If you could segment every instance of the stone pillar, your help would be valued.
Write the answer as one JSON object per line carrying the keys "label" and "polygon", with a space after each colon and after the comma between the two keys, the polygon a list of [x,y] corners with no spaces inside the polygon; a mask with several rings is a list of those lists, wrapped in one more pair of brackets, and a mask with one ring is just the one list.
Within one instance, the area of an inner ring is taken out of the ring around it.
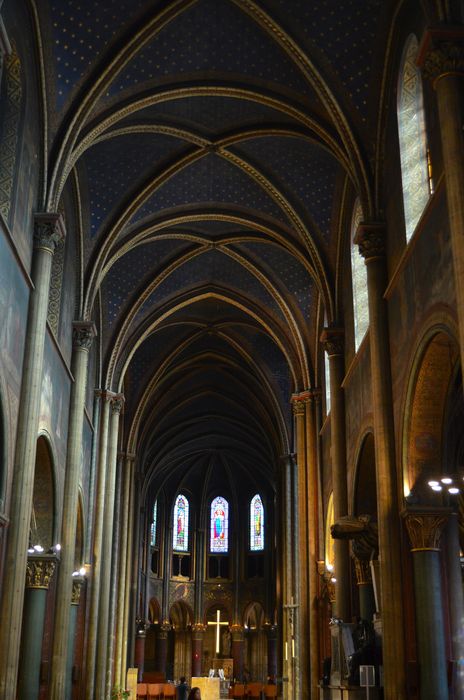
{"label": "stone pillar", "polygon": [[72,583],[72,588],[71,609],[69,621],[66,669],[66,676],[65,691],[62,697],[70,699],[72,698],[72,674],[74,658],[77,617],[80,601],[80,595],[82,586],[85,580],[83,577],[74,577]]}
{"label": "stone pillar", "polygon": [[[346,437],[344,392],[342,388],[342,384],[344,377],[344,331],[340,328],[331,327],[324,330],[321,336],[321,341],[328,356],[329,363],[331,407],[330,414],[331,448],[332,476],[334,515],[335,521],[348,514],[347,477],[346,470]],[[347,540],[334,540],[334,569],[336,581],[335,588],[336,596],[334,616],[347,622],[351,620],[350,609],[350,590],[351,586],[349,544]]]}
{"label": "stone pillar", "polygon": [[61,700],[65,695],[67,648],[69,637],[69,617],[71,613],[70,603],[73,589],[72,574],[75,568],[75,543],[77,523],[79,485],[81,473],[82,447],[82,439],[88,360],[89,352],[96,329],[92,323],[76,322],[73,327],[73,344],[72,371],[74,378],[71,390],[68,426],[68,433],[61,535],[61,551],[56,594],[52,658],[52,669],[50,689],[50,699]]}
{"label": "stone pillar", "polygon": [[309,600],[310,684],[310,699],[319,700],[319,670],[320,666],[319,639],[319,611],[318,588],[318,533],[319,529],[318,510],[318,470],[315,393],[310,392],[305,404],[307,466],[308,528],[308,592]]}
{"label": "stone pillar", "polygon": [[420,675],[420,700],[448,700],[447,670],[441,577],[440,549],[439,544],[442,531],[451,509],[409,507],[403,514],[411,543],[414,572],[414,584],[419,671]]}
{"label": "stone pillar", "polygon": [[452,683],[453,695],[454,700],[463,700],[464,696],[464,597],[460,559],[459,525],[457,512],[453,512],[449,518],[446,533],[446,559],[447,565],[449,612],[452,652],[454,662]]}
{"label": "stone pillar", "polygon": [[439,116],[443,159],[453,260],[461,359],[461,367],[464,367],[464,157],[464,139],[463,134],[464,108],[462,99],[464,68],[464,30],[462,26],[456,27],[443,26],[427,30],[421,44],[418,63],[422,66],[424,77],[431,79],[436,92]]}
{"label": "stone pillar", "polygon": [[26,574],[26,589],[21,649],[21,663],[19,667],[18,689],[17,700],[37,700],[39,696],[41,657],[47,595],[50,582],[56,567],[56,555],[33,555],[28,558]]}
{"label": "stone pillar", "polygon": [[132,635],[129,636],[129,623],[131,611],[131,601],[133,586],[133,563],[134,541],[135,494],[137,487],[135,481],[135,464],[132,459],[131,466],[129,505],[128,518],[125,586],[124,609],[124,617],[122,643],[121,668],[121,685],[125,685],[126,672],[128,660],[132,647]]}
{"label": "stone pillar", "polygon": [[403,595],[401,574],[400,525],[398,502],[398,489],[395,458],[395,445],[387,304],[383,296],[387,285],[387,274],[384,243],[385,227],[382,223],[362,223],[358,228],[356,239],[360,252],[365,259],[367,271],[369,317],[369,338],[371,366],[376,468],[380,575],[385,700],[403,700],[406,696],[404,624]]}
{"label": "stone pillar", "polygon": [[85,533],[84,556],[84,561],[88,566],[91,560],[93,531],[94,511],[96,468],[98,452],[101,402],[102,392],[99,390],[94,390],[94,397],[92,421],[93,427],[92,445],[90,466],[89,483],[88,510],[88,526]]}
{"label": "stone pillar", "polygon": [[44,349],[52,259],[56,246],[64,237],[63,221],[58,214],[36,214],[35,220],[33,265],[32,276],[34,287],[30,295],[17,428],[10,508],[10,517],[4,566],[4,576],[0,614],[0,697],[6,700],[15,700],[18,669],[26,571],[32,501],[43,368]]}
{"label": "stone pillar", "polygon": [[125,458],[121,512],[121,517],[120,526],[121,530],[126,536],[120,538],[119,575],[117,608],[115,654],[115,684],[125,688],[125,684],[122,674],[123,663],[125,603],[127,582],[127,556],[130,545],[129,539],[130,537],[129,518],[130,504],[130,493],[133,467],[134,455],[126,454]]}
{"label": "stone pillar", "polygon": [[136,622],[135,650],[134,655],[134,660],[135,666],[138,670],[138,682],[142,682],[143,678],[144,668],[145,652],[146,634],[148,626],[141,619]]}
{"label": "stone pillar", "polygon": [[308,599],[308,513],[307,509],[308,503],[307,469],[306,460],[306,436],[305,403],[308,397],[308,392],[292,396],[292,404],[295,423],[297,462],[297,478],[295,495],[297,500],[297,505],[295,515],[299,526],[293,530],[293,535],[298,554],[298,566],[296,573],[297,594],[295,607],[292,611],[294,623],[294,640],[295,654],[291,656],[294,667],[296,696],[300,698],[302,683],[302,669],[309,669],[309,622]]}
{"label": "stone pillar", "polygon": [[373,617],[376,611],[375,600],[369,560],[354,556],[353,558],[355,566],[356,577],[358,589],[359,599],[360,615],[361,619],[373,622]]}
{"label": "stone pillar", "polygon": [[238,624],[231,625],[231,650],[233,661],[233,670],[234,678],[239,681],[243,681],[244,661],[244,630],[242,626]]}
{"label": "stone pillar", "polygon": [[267,655],[268,659],[267,668],[267,672],[268,678],[276,681],[277,675],[277,629],[275,625],[268,624],[266,629],[267,637]]}
{"label": "stone pillar", "polygon": [[122,515],[121,511],[122,503],[122,496],[123,460],[125,455],[118,452],[114,508],[114,523],[112,543],[111,576],[109,607],[108,640],[107,663],[106,678],[107,676],[107,692],[110,693],[113,686],[117,683],[116,666],[116,645],[117,623],[119,616],[117,613],[117,603],[121,581],[119,575],[119,562],[121,531],[121,523]]}
{"label": "stone pillar", "polygon": [[109,697],[111,693],[112,669],[108,669],[108,664],[110,640],[110,600],[111,588],[117,584],[116,578],[112,579],[112,550],[114,530],[115,526],[114,521],[115,491],[118,446],[119,422],[124,400],[123,395],[114,395],[111,400],[110,411],[111,410],[108,443],[107,472],[106,476],[101,557],[101,577],[98,621],[97,662],[95,687],[97,696],[104,698]]}
{"label": "stone pillar", "polygon": [[107,391],[101,393],[101,412],[99,430],[99,441],[97,467],[97,484],[94,514],[93,541],[92,575],[90,581],[90,606],[87,627],[86,680],[86,689],[85,694],[86,700],[94,700],[97,635],[99,612],[100,582],[102,574],[102,568],[101,563],[102,559],[103,523],[107,466],[107,455],[109,420],[110,402],[113,395]]}
{"label": "stone pillar", "polygon": [[192,668],[191,675],[194,677],[200,677],[202,674],[203,644],[205,630],[205,626],[200,623],[195,623],[192,627]]}
{"label": "stone pillar", "polygon": [[168,639],[168,634],[171,629],[169,622],[164,621],[160,626],[157,639],[157,644],[156,648],[157,652],[157,670],[166,675],[167,665]]}

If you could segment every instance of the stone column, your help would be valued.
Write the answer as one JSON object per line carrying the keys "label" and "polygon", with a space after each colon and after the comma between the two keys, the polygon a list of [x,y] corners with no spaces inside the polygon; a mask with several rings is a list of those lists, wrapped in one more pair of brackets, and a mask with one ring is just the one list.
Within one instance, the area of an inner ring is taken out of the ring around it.
{"label": "stone column", "polygon": [[267,674],[269,678],[276,681],[277,675],[277,629],[275,625],[268,624],[266,631],[267,635],[267,654],[268,658],[267,669]]}
{"label": "stone column", "polygon": [[[347,477],[346,470],[346,437],[344,392],[342,388],[342,384],[344,377],[344,331],[340,328],[331,327],[324,330],[321,336],[321,341],[329,360],[331,408],[330,415],[332,478],[334,513],[335,521],[348,514]],[[347,540],[334,540],[334,569],[336,581],[335,588],[336,596],[334,616],[346,622],[350,620],[350,590],[351,586],[349,544]]]}
{"label": "stone column", "polygon": [[387,274],[384,243],[385,227],[382,223],[362,223],[358,228],[356,239],[360,252],[365,259],[367,271],[369,317],[369,338],[371,366],[376,468],[379,547],[383,654],[385,700],[403,700],[406,696],[403,594],[401,577],[400,526],[398,502],[399,498],[395,458],[395,445],[387,304],[383,296],[387,285]]}
{"label": "stone column", "polygon": [[119,617],[117,613],[117,603],[120,585],[119,570],[119,560],[121,529],[122,486],[123,470],[122,464],[125,457],[123,453],[118,452],[114,508],[114,523],[112,543],[110,596],[109,601],[108,645],[107,656],[107,690],[110,695],[112,687],[117,683],[115,652],[116,654],[116,640],[117,626],[116,622]]}
{"label": "stone column", "polygon": [[52,658],[52,669],[50,689],[50,699],[61,700],[65,695],[67,648],[69,637],[69,619],[71,611],[70,604],[73,587],[72,574],[75,568],[75,543],[77,523],[79,485],[81,472],[83,427],[88,358],[93,338],[96,333],[94,324],[85,322],[76,322],[73,326],[73,345],[72,368],[74,379],[71,389],[68,428],[67,450],[61,533],[61,551],[56,594]]}
{"label": "stone column", "polygon": [[244,630],[242,626],[238,624],[231,625],[231,650],[233,661],[233,670],[234,678],[239,681],[243,681],[244,659]]}
{"label": "stone column", "polygon": [[85,533],[84,556],[84,561],[88,566],[91,560],[92,550],[95,492],[96,470],[99,441],[99,435],[100,417],[102,392],[99,390],[94,390],[94,397],[92,421],[93,427],[92,445],[90,466],[89,483],[88,508],[88,526]]}
{"label": "stone column", "polygon": [[94,513],[93,542],[92,575],[90,581],[90,606],[87,627],[86,680],[86,689],[85,694],[86,700],[94,700],[97,635],[99,612],[100,582],[102,574],[102,568],[101,563],[102,559],[103,523],[107,466],[107,455],[109,420],[110,402],[113,395],[106,391],[101,394],[101,412],[99,430],[99,442],[97,466],[97,482],[95,506]]}
{"label": "stone column", "polygon": [[157,663],[158,669],[161,673],[166,674],[167,664],[168,640],[168,634],[171,629],[171,625],[165,621],[160,626],[157,639]]}
{"label": "stone column", "polygon": [[360,618],[373,623],[373,617],[376,611],[376,610],[373,586],[369,560],[354,556],[353,558],[354,562],[359,596]]}
{"label": "stone column", "polygon": [[36,214],[35,220],[34,249],[32,277],[34,288],[30,295],[17,428],[10,508],[10,517],[4,566],[4,576],[0,614],[0,696],[5,700],[15,700],[18,670],[27,558],[32,502],[42,379],[44,350],[52,258],[56,246],[64,237],[63,221],[58,214]]}
{"label": "stone column", "polygon": [[56,555],[31,555],[28,560],[26,574],[26,589],[21,649],[21,663],[19,667],[18,690],[17,700],[37,700],[39,696],[41,657],[47,596],[50,582],[56,567]]}
{"label": "stone column", "polygon": [[107,472],[106,476],[101,557],[101,578],[98,620],[97,661],[95,687],[97,696],[104,698],[110,697],[111,691],[112,669],[106,668],[109,655],[110,637],[110,617],[109,613],[111,588],[116,584],[116,580],[112,578],[112,550],[114,530],[115,526],[114,521],[115,491],[118,446],[119,422],[124,400],[123,395],[114,395],[111,400],[110,409],[110,420],[108,444]]}
{"label": "stone column", "polygon": [[456,27],[443,26],[427,30],[422,41],[418,62],[422,67],[424,76],[432,80],[437,96],[443,159],[453,260],[461,357],[461,366],[464,367],[464,156],[464,140],[463,133],[464,109],[462,97],[463,91],[464,61],[464,30],[462,26]]}
{"label": "stone column", "polygon": [[135,647],[134,658],[135,666],[138,670],[138,683],[143,681],[144,666],[145,652],[146,634],[148,627],[142,620],[137,620],[136,625]]}
{"label": "stone column", "polygon": [[195,623],[192,627],[192,668],[191,675],[194,677],[198,677],[202,675],[203,644],[205,630],[205,626],[200,623]]}
{"label": "stone column", "polygon": [[72,585],[72,592],[69,623],[67,652],[66,669],[66,681],[64,694],[60,697],[71,699],[72,697],[72,674],[74,658],[77,617],[80,601],[80,593],[85,580],[83,577],[76,577],[73,578]]}
{"label": "stone column", "polygon": [[130,545],[129,539],[130,535],[129,526],[130,494],[134,455],[126,454],[125,458],[124,473],[121,513],[121,530],[126,536],[120,538],[119,578],[117,608],[116,635],[115,668],[115,684],[125,688],[125,683],[122,677],[123,660],[125,604],[127,580],[127,556]]}
{"label": "stone column", "polygon": [[[290,646],[295,648],[295,654],[292,653],[292,662],[294,667],[296,696],[300,697],[302,682],[302,669],[309,669],[309,623],[308,600],[308,513],[307,509],[308,499],[307,482],[305,403],[308,397],[308,392],[292,396],[292,405],[295,422],[297,462],[297,472],[295,496],[296,500],[295,518],[299,526],[293,530],[294,542],[298,556],[298,567],[296,571],[297,598],[295,608],[291,610],[294,622],[294,642]],[[291,606],[294,601],[287,601]]]}
{"label": "stone column", "polygon": [[310,677],[310,698],[317,700],[319,696],[319,669],[320,665],[319,652],[319,624],[318,577],[318,532],[319,528],[318,513],[318,477],[317,440],[315,406],[315,392],[310,392],[305,404],[307,467],[307,475],[308,487],[307,491],[308,501],[308,583],[309,605]]}
{"label": "stone column", "polygon": [[133,578],[134,580],[133,570],[134,532],[135,495],[137,487],[135,480],[135,464],[132,460],[131,467],[130,487],[127,536],[126,572],[125,583],[124,612],[124,618],[122,642],[121,669],[121,685],[125,685],[126,672],[128,660],[132,647],[132,639],[129,638],[129,623],[131,611],[131,600],[133,588]]}
{"label": "stone column", "polygon": [[449,518],[446,533],[446,557],[447,567],[450,628],[451,634],[452,654],[454,663],[452,684],[454,700],[463,700],[464,696],[464,597],[460,559],[459,525],[457,512],[453,512]]}
{"label": "stone column", "polygon": [[403,514],[411,543],[414,572],[414,584],[419,671],[420,675],[420,700],[448,700],[447,670],[441,577],[440,549],[439,545],[441,534],[450,513],[450,509],[410,507]]}

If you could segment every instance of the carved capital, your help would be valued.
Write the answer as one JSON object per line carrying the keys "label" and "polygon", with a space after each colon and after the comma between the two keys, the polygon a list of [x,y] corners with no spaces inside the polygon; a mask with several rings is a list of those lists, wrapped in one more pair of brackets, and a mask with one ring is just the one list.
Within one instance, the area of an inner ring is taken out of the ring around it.
{"label": "carved capital", "polygon": [[294,394],[291,399],[292,409],[294,416],[298,417],[300,416],[304,416],[305,408],[305,402],[304,398],[302,398],[300,394]]}
{"label": "carved capital", "polygon": [[353,557],[355,566],[356,578],[358,586],[368,584],[372,584],[372,578],[370,566],[370,562],[364,559],[360,559],[356,557]]}
{"label": "carved capital", "polygon": [[83,577],[74,577],[72,584],[72,593],[71,604],[77,606],[80,604],[80,600],[81,590],[85,580]]}
{"label": "carved capital", "polygon": [[93,340],[96,335],[96,330],[95,325],[91,322],[78,321],[73,323],[73,347],[89,351],[91,347]]}
{"label": "carved capital", "polygon": [[434,87],[440,78],[450,75],[464,76],[464,33],[461,27],[440,27],[427,30],[423,38],[420,49],[418,59],[418,65],[421,67],[424,78],[431,80]]}
{"label": "carved capital", "polygon": [[111,409],[113,414],[120,414],[122,410],[124,403],[125,400],[123,395],[121,394],[115,394],[117,395],[113,395],[111,403]]}
{"label": "carved capital", "polygon": [[172,625],[167,621],[163,621],[163,623],[159,626],[158,637],[160,639],[167,639],[168,633],[172,629]]}
{"label": "carved capital", "polygon": [[58,244],[64,240],[65,236],[64,222],[61,214],[55,213],[36,213],[34,219],[34,244],[35,248],[47,251],[53,255]]}
{"label": "carved capital", "polygon": [[320,341],[322,344],[325,351],[330,356],[344,355],[344,332],[342,328],[328,327],[323,330],[320,337]]}
{"label": "carved capital", "polygon": [[402,512],[411,544],[411,552],[426,551],[440,551],[440,540],[443,529],[452,511],[450,508],[417,508],[411,507]]}
{"label": "carved capital", "polygon": [[191,628],[192,633],[192,637],[197,640],[202,640],[204,634],[206,630],[206,626],[202,623],[194,623]]}
{"label": "carved capital", "polygon": [[385,224],[380,222],[367,223],[363,222],[358,225],[354,241],[358,245],[360,253],[367,262],[385,257]]}
{"label": "carved capital", "polygon": [[233,642],[243,642],[244,638],[244,627],[239,624],[233,624],[230,628],[231,633]]}
{"label": "carved capital", "polygon": [[26,572],[26,588],[39,589],[48,589],[52,577],[56,567],[56,557],[45,556],[39,557],[34,555],[28,558]]}

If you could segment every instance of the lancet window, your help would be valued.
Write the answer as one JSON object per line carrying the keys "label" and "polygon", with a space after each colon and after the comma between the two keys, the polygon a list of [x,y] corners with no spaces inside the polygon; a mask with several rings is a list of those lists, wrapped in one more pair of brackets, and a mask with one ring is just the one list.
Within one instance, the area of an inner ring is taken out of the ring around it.
{"label": "lancet window", "polygon": [[228,539],[229,517],[229,505],[226,499],[218,495],[211,503],[211,516],[210,539],[210,551],[213,553],[228,553]]}
{"label": "lancet window", "polygon": [[362,210],[359,198],[355,204],[352,220],[351,229],[351,260],[354,324],[355,350],[357,351],[369,326],[368,298],[367,285],[367,272],[365,262],[359,251],[358,247],[354,242],[354,238],[358,227],[362,219]]}
{"label": "lancet window", "polygon": [[174,516],[173,527],[173,547],[174,551],[183,552],[188,552],[189,528],[189,503],[185,495],[179,494],[175,502],[173,518]]}
{"label": "lancet window", "polygon": [[264,507],[260,495],[256,494],[252,499],[250,505],[250,551],[260,551],[264,550]]}
{"label": "lancet window", "polygon": [[418,51],[418,42],[415,36],[411,34],[404,48],[398,83],[398,95],[397,110],[404,210],[406,233],[406,240],[410,239],[425,207],[432,190],[431,171],[428,158],[423,96],[421,75],[416,63]]}

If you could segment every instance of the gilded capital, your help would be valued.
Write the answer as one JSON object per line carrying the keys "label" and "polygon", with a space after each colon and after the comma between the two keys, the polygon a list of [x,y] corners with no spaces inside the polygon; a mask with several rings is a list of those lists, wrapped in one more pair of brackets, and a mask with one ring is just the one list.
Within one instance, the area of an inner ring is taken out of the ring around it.
{"label": "gilded capital", "polygon": [[440,78],[449,75],[464,75],[464,33],[461,27],[439,27],[427,30],[422,42],[419,54],[418,63],[422,70],[424,78],[431,80],[434,87]]}
{"label": "gilded capital", "polygon": [[36,249],[41,249],[53,254],[58,244],[64,240],[65,234],[64,222],[61,213],[36,213],[34,219],[34,245]]}
{"label": "gilded capital", "polygon": [[244,639],[244,627],[239,624],[233,624],[230,628],[231,633],[233,642],[242,642]]}
{"label": "gilded capital", "polygon": [[37,589],[48,589],[52,577],[56,567],[56,557],[41,557],[33,556],[28,558],[26,572],[26,588]]}
{"label": "gilded capital", "polygon": [[329,357],[331,356],[344,355],[344,331],[342,328],[332,327],[327,327],[321,332],[320,341],[322,344]]}
{"label": "gilded capital", "polygon": [[300,394],[294,394],[291,399],[292,410],[295,417],[304,416],[305,408],[305,401]]}
{"label": "gilded capital", "polygon": [[402,513],[408,533],[411,545],[411,552],[426,551],[439,551],[441,534],[451,512],[450,508],[432,509],[428,509],[420,508],[408,508]]}
{"label": "gilded capital", "polygon": [[381,222],[377,222],[367,223],[363,222],[358,225],[354,241],[358,245],[360,253],[367,262],[385,257],[385,224]]}
{"label": "gilded capital", "polygon": [[77,606],[80,604],[80,598],[81,590],[85,580],[83,577],[74,577],[73,579],[71,604]]}
{"label": "gilded capital", "polygon": [[78,321],[73,323],[73,347],[89,351],[91,347],[93,340],[96,335],[96,329],[93,322]]}
{"label": "gilded capital", "polygon": [[372,583],[372,578],[370,566],[370,560],[360,559],[356,557],[353,557],[355,568],[357,584],[358,586]]}

